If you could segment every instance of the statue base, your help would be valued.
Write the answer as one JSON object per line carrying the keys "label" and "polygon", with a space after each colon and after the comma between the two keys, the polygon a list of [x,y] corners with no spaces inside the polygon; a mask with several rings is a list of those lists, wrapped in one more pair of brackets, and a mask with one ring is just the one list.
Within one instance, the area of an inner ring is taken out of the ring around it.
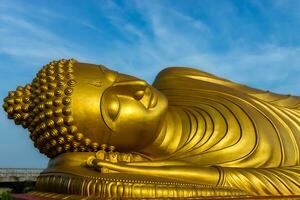
{"label": "statue base", "polygon": [[82,199],[82,196],[87,197],[103,199],[112,198],[189,198],[207,196],[226,196],[230,197],[237,196],[241,197],[246,195],[244,192],[233,188],[217,187],[205,185],[186,183],[175,180],[149,176],[116,173],[100,174],[96,177],[59,173],[46,173],[39,176],[36,186],[37,192],[33,195],[44,197],[58,197],[63,198],[72,197],[72,199]]}
{"label": "statue base", "polygon": [[[78,199],[91,200],[103,199],[104,198],[98,197],[85,197],[77,195],[68,195],[55,193],[35,192],[29,192],[31,193],[23,194],[14,194],[12,195],[14,199],[19,200],[44,200],[65,199],[70,199],[74,200]],[[239,196],[204,196],[200,197],[188,198],[189,199],[202,199],[206,200],[217,199],[227,200],[225,199],[232,200],[241,200],[245,199],[250,200],[280,200],[278,199],[287,200],[291,200],[300,199],[300,196]],[[155,199],[160,199],[158,196],[158,198],[154,197],[152,198]],[[104,199],[111,199],[110,198],[105,198]],[[151,198],[146,198],[149,199],[153,199]],[[166,198],[161,198],[161,199],[165,199]],[[168,198],[168,199],[172,199],[173,198]],[[111,198],[112,199],[116,199],[115,198]]]}

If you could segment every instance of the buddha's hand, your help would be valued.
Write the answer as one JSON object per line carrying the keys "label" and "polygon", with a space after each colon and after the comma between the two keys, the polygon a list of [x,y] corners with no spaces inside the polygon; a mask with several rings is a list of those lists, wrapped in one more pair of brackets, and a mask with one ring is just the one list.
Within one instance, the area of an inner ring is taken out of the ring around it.
{"label": "buddha's hand", "polygon": [[132,153],[130,154],[111,153],[107,153],[102,151],[97,152],[95,157],[93,156],[89,157],[86,162],[87,166],[92,167],[104,173],[120,172],[131,173],[135,173],[139,171],[143,171],[154,170],[162,167],[166,168],[171,167],[190,166],[190,163],[179,161],[169,161],[171,160],[163,161],[152,161],[149,159],[143,157],[143,156]]}
{"label": "buddha's hand", "polygon": [[133,152],[134,153],[122,153],[111,151],[108,152],[104,150],[100,150],[94,155],[96,156],[92,156],[87,159],[86,163],[88,167],[92,167],[98,169],[103,173],[108,173],[115,172],[117,171],[107,168],[108,167],[97,165],[101,162],[114,163],[131,163],[145,161],[149,161],[149,159],[144,156]]}

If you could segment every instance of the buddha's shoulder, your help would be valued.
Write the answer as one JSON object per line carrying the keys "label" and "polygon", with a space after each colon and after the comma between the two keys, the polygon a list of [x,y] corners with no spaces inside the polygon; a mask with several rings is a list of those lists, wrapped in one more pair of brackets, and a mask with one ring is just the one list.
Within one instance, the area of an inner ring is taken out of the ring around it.
{"label": "buddha's shoulder", "polygon": [[157,77],[162,78],[162,77],[177,76],[183,76],[192,75],[201,76],[210,77],[219,78],[219,79],[221,78],[207,72],[203,71],[202,70],[189,67],[177,66],[173,66],[175,67],[168,67],[164,69],[158,73]]}
{"label": "buddha's shoulder", "polygon": [[[300,109],[300,96],[295,96],[287,94],[280,94],[272,92],[267,90],[263,90],[255,88],[242,84],[234,82],[201,70],[193,68],[187,67],[175,66],[177,67],[170,67],[166,68],[159,72],[153,85],[158,85],[165,82],[169,79],[178,79],[176,78],[191,79],[200,81],[204,81],[208,84],[219,84],[240,92],[245,93],[250,96],[263,101],[272,103],[274,105]],[[154,84],[159,82],[160,84]]]}

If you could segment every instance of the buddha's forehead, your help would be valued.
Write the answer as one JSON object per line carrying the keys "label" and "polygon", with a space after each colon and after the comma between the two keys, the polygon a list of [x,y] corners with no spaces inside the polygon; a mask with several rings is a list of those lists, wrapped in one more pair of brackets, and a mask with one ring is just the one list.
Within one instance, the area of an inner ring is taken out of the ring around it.
{"label": "buddha's forehead", "polygon": [[113,84],[115,81],[117,77],[118,73],[102,65],[98,65],[83,63],[75,63],[74,66],[74,72],[76,76],[77,82],[81,84],[87,84],[92,85],[99,88],[104,88]]}
{"label": "buddha's forehead", "polygon": [[87,83],[96,87],[101,88],[106,88],[113,85],[114,83],[118,83],[125,82],[132,84],[131,85],[135,82],[140,81],[146,82],[145,81],[133,76],[127,74],[119,73],[116,71],[110,69],[103,65],[98,65],[83,63],[75,63],[74,65],[75,73],[76,77],[81,84],[83,84]]}

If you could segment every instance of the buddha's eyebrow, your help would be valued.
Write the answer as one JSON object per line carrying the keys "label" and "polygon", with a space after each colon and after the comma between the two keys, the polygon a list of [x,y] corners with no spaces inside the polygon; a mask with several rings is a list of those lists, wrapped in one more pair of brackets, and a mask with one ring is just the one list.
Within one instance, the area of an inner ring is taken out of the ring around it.
{"label": "buddha's eyebrow", "polygon": [[90,82],[88,84],[98,87],[102,87],[103,83],[102,81],[98,80]]}

